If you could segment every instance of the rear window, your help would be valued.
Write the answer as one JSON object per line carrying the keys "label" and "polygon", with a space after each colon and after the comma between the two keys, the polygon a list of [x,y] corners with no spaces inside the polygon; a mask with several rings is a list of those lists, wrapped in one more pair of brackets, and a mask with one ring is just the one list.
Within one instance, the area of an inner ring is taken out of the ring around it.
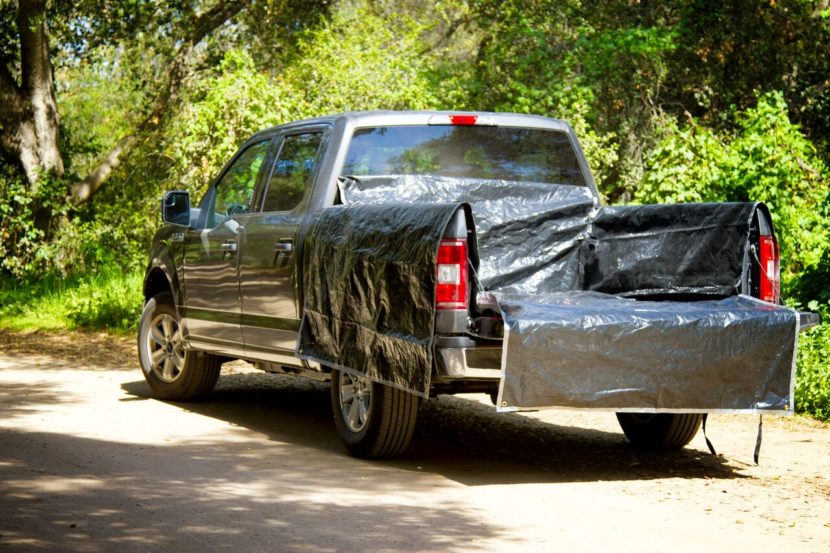
{"label": "rear window", "polygon": [[464,126],[393,126],[362,128],[356,130],[351,141],[342,175],[349,176],[413,174],[552,183],[582,186],[586,185],[574,151],[566,133],[552,130],[504,127]]}

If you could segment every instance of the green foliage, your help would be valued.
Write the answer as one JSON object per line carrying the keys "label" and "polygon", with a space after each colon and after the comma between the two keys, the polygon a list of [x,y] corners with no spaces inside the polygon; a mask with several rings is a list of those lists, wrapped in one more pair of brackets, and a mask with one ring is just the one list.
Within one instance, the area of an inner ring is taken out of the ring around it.
{"label": "green foliage", "polygon": [[69,292],[66,308],[66,317],[72,326],[93,329],[105,329],[117,331],[126,331],[135,330],[142,311],[143,297],[141,292],[143,277],[141,273],[135,272],[127,275],[106,274],[87,280],[81,281],[77,288]]}
{"label": "green foliage", "polygon": [[212,179],[243,141],[256,131],[290,120],[291,114],[296,111],[291,100],[283,95],[281,84],[258,71],[251,56],[240,49],[226,52],[218,67],[202,76],[189,91],[186,102],[167,128],[164,139],[164,152],[174,163],[167,182],[169,187],[203,191]]}
{"label": "green foliage", "polygon": [[23,283],[8,279],[0,280],[0,327],[17,330],[74,328],[103,329],[118,332],[135,331],[143,304],[142,287],[142,272],[123,273],[112,270],[90,276],[63,278],[51,276],[35,281]]}
{"label": "green foliage", "polygon": [[439,101],[430,85],[428,69],[432,60],[420,38],[436,24],[427,18],[418,21],[405,12],[385,11],[377,8],[374,2],[360,1],[340,2],[329,20],[303,34],[298,43],[298,54],[287,69],[286,79],[289,90],[302,100],[298,114],[302,116],[371,109],[428,109],[438,105]]}
{"label": "green foliage", "polygon": [[37,277],[55,268],[55,252],[44,246],[68,211],[64,200],[67,180],[49,175],[43,177],[37,190],[31,190],[21,175],[13,171],[11,167],[0,167],[0,247],[0,274],[5,273],[21,279]]}
{"label": "green foliage", "polygon": [[22,276],[32,271],[35,266],[35,246],[43,234],[35,228],[32,204],[34,200],[22,176],[7,169],[6,174],[0,176],[0,204],[0,261],[3,270],[17,276]]}
{"label": "green foliage", "polygon": [[725,2],[707,2],[692,0],[676,3],[671,10],[671,17],[677,29],[677,48],[669,61],[676,69],[670,73],[665,92],[666,101],[676,103],[711,125],[718,125],[724,113],[736,106],[740,109],[750,106],[766,93],[777,90],[782,91],[793,121],[800,123],[813,141],[825,143],[830,133],[830,96],[828,92],[830,25],[827,18],[819,12],[819,2],[799,0],[782,0],[763,2],[748,0],[732,0]]}
{"label": "green foliage", "polygon": [[146,64],[146,58],[139,61],[131,58],[129,53],[110,47],[100,47],[86,63],[58,60],[60,65],[56,78],[59,110],[61,114],[61,146],[68,175],[75,179],[81,178],[94,168],[100,156],[110,150],[125,135],[133,131],[144,111],[135,107],[148,103],[148,92],[143,81],[139,64]]}
{"label": "green foliage", "polygon": [[795,407],[797,412],[809,414],[821,420],[830,421],[830,303],[819,306],[814,303],[809,307],[817,311],[822,315],[824,324],[803,333],[799,336],[798,366],[796,382]]}
{"label": "green foliage", "polygon": [[826,224],[830,210],[830,172],[800,128],[790,122],[782,94],[771,93],[759,99],[757,106],[737,114],[737,131],[731,134],[719,133],[692,122],[682,128],[672,122],[665,125],[663,138],[647,156],[645,177],[635,196],[636,201],[652,203],[690,201],[763,201],[770,207],[781,245],[782,279],[786,293],[797,295],[796,285],[801,274],[809,269],[818,267],[822,256],[830,252],[830,231]]}

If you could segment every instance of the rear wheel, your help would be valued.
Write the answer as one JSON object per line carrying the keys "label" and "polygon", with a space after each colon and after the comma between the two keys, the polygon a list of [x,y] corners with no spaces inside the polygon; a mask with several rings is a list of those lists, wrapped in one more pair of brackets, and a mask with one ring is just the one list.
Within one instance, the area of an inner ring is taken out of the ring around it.
{"label": "rear wheel", "polygon": [[213,356],[185,350],[180,319],[173,303],[172,296],[165,292],[155,296],[146,303],[139,325],[138,344],[140,364],[145,377],[155,397],[166,400],[185,401],[197,399],[211,392],[219,377],[221,366],[219,359]]}
{"label": "rear wheel", "polygon": [[689,443],[697,433],[704,415],[697,413],[662,413],[656,414],[634,413],[617,413],[617,418],[626,437],[635,445],[644,449],[663,450],[669,450],[680,449]]}
{"label": "rear wheel", "polygon": [[363,458],[388,458],[400,455],[405,451],[411,440],[417,419],[419,400],[417,396],[391,387],[376,383],[365,377],[353,375],[333,368],[331,376],[331,402],[337,431],[344,444],[352,455]]}

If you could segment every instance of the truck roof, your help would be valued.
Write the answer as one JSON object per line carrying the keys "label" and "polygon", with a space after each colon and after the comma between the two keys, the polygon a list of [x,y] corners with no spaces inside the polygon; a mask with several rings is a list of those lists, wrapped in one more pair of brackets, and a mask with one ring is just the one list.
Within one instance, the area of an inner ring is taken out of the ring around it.
{"label": "truck roof", "polygon": [[[262,130],[248,139],[248,143],[255,142],[276,134],[316,125],[331,125],[334,129],[335,142],[339,141],[345,144],[344,137],[351,137],[356,128],[391,126],[460,125],[492,126],[545,129],[567,133],[584,174],[586,186],[591,189],[598,203],[602,202],[588,164],[575,133],[569,124],[560,119],[528,114],[475,111],[447,111],[433,110],[411,111],[377,110],[348,112],[295,121]],[[345,148],[341,148],[336,158],[332,155],[320,170],[320,174],[324,176],[324,180],[336,178],[335,170],[345,155]],[[329,201],[333,193],[328,193]]]}
{"label": "truck roof", "polygon": [[564,121],[554,118],[528,114],[475,111],[439,111],[435,110],[409,111],[376,110],[366,111],[347,112],[296,121],[262,130],[262,134],[276,131],[287,130],[297,126],[305,126],[309,124],[345,124],[353,128],[389,125],[410,125],[451,124],[449,117],[476,117],[480,125],[487,125],[536,128],[544,128],[566,132],[572,132],[571,127]]}

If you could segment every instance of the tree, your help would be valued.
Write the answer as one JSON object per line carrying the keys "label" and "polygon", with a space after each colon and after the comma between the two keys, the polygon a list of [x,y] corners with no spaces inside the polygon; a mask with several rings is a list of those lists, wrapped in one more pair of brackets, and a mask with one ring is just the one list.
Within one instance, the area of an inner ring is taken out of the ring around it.
{"label": "tree", "polygon": [[[194,49],[209,35],[239,13],[248,4],[247,0],[218,1],[198,12],[190,3],[174,2],[157,6],[150,2],[139,0],[117,3],[86,3],[50,6],[48,0],[18,0],[14,10],[9,2],[3,5],[2,18],[6,29],[14,29],[12,46],[0,49],[0,99],[5,107],[0,113],[0,124],[3,130],[0,145],[7,155],[18,162],[23,170],[32,193],[36,193],[41,178],[49,172],[59,177],[63,175],[65,163],[61,153],[59,118],[55,94],[53,56],[55,45],[50,45],[50,28],[60,29],[69,49],[83,42],[82,30],[68,23],[74,19],[81,29],[86,26],[100,32],[99,40],[118,37],[145,24],[158,24],[160,19],[171,21],[169,43],[174,45],[166,62],[166,71],[156,87],[152,107],[133,132],[121,138],[117,143],[86,176],[69,187],[67,199],[70,205],[77,206],[89,200],[104,184],[123,158],[141,139],[159,126],[169,108],[177,99]],[[108,33],[102,32],[100,26],[108,26]]]}

